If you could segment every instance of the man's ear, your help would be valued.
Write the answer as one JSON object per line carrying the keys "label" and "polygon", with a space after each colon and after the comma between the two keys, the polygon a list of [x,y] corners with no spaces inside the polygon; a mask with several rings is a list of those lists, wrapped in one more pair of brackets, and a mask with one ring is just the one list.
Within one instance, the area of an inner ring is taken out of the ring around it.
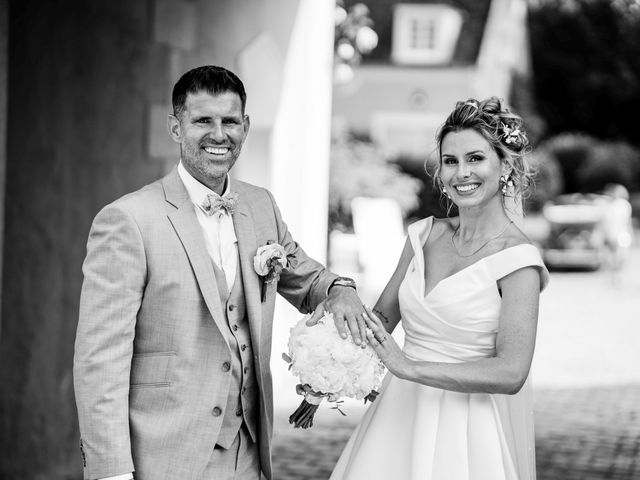
{"label": "man's ear", "polygon": [[245,138],[248,133],[250,126],[250,119],[249,115],[245,115],[247,114],[243,115],[243,120],[244,132]]}
{"label": "man's ear", "polygon": [[180,120],[175,115],[169,114],[167,118],[167,128],[170,135],[173,141],[177,143],[181,143],[182,137],[182,133]]}

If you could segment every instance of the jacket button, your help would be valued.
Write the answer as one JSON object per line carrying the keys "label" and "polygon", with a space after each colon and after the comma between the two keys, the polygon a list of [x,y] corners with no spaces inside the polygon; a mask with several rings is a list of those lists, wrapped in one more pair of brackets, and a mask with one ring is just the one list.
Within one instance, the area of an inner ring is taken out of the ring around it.
{"label": "jacket button", "polygon": [[233,331],[237,331],[238,329],[238,325],[234,324],[232,327]]}
{"label": "jacket button", "polygon": [[229,311],[233,311],[235,309],[235,305],[231,304],[228,307]]}
{"label": "jacket button", "polygon": [[222,410],[218,407],[217,406],[213,408],[212,412],[213,416],[217,417],[221,415],[222,414]]}
{"label": "jacket button", "polygon": [[222,371],[227,372],[229,371],[231,366],[229,362],[224,362],[222,365]]}
{"label": "jacket button", "polygon": [[240,408],[238,408],[235,413],[238,417],[242,416],[242,409]]}
{"label": "jacket button", "polygon": [[247,347],[247,345],[246,344],[242,344],[240,348],[241,348],[242,351],[245,351]]}
{"label": "jacket button", "polygon": [[247,374],[249,370],[249,369],[248,367],[244,367],[244,373]]}
{"label": "jacket button", "polygon": [[245,394],[247,389],[247,388],[246,386],[242,388],[241,393],[241,394]]}

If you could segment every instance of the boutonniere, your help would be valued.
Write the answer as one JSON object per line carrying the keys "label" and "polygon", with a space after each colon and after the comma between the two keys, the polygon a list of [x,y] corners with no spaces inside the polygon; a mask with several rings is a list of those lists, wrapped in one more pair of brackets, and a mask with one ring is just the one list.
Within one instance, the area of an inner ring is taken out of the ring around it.
{"label": "boutonniere", "polygon": [[276,282],[283,270],[289,270],[295,268],[296,259],[292,253],[288,255],[282,246],[270,240],[267,244],[258,248],[254,260],[254,269],[261,279],[261,302],[265,302],[266,298],[266,288],[268,283]]}

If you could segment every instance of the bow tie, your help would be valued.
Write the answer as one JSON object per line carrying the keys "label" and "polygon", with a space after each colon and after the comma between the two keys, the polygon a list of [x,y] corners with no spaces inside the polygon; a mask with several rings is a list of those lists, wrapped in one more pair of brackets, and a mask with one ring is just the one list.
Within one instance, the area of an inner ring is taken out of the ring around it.
{"label": "bow tie", "polygon": [[223,209],[229,214],[233,213],[237,205],[238,199],[238,193],[233,192],[223,197],[218,195],[208,194],[205,198],[202,204],[202,208],[208,216],[210,216]]}

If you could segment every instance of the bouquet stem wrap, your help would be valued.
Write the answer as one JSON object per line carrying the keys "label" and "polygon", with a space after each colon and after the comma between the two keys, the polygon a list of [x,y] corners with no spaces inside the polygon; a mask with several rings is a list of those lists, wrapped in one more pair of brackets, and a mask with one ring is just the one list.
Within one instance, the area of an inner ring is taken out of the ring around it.
{"label": "bouquet stem wrap", "polygon": [[[289,418],[289,423],[294,425],[295,428],[301,428],[305,429],[313,426],[313,418],[324,396],[323,395],[314,393],[309,391],[310,392],[305,393],[305,397],[299,406]],[[297,389],[302,386],[303,385],[298,385]]]}

